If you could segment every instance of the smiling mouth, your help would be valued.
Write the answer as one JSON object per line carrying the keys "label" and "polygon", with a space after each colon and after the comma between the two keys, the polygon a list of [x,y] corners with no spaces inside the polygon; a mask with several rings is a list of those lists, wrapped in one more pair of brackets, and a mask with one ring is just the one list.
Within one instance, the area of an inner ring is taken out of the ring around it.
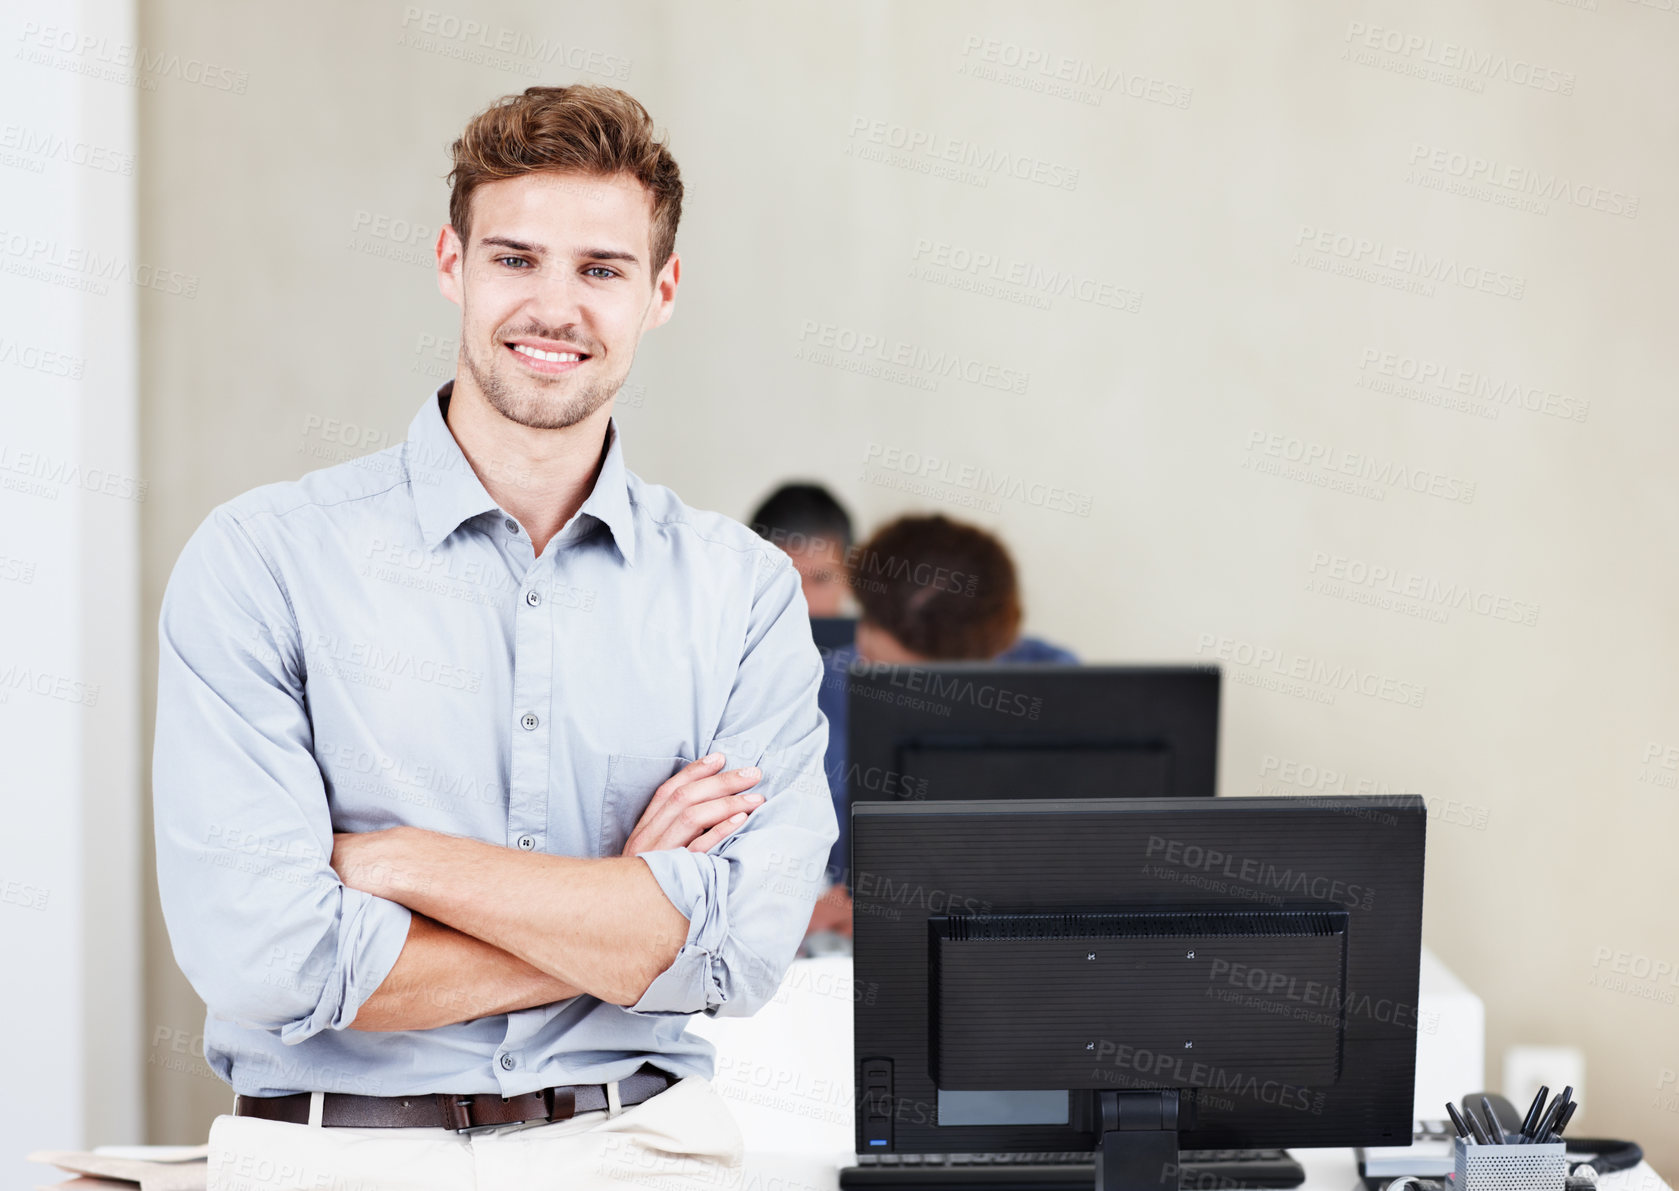
{"label": "smiling mouth", "polygon": [[568,351],[552,351],[521,343],[506,343],[506,347],[521,360],[525,366],[535,371],[551,374],[563,373],[575,369],[591,358],[588,354]]}

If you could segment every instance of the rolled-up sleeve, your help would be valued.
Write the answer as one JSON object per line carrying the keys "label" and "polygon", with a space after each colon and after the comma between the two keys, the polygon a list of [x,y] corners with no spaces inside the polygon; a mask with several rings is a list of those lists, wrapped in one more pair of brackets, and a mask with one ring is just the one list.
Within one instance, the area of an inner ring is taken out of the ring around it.
{"label": "rolled-up sleeve", "polygon": [[838,827],[823,768],[828,725],[817,704],[823,669],[811,632],[797,572],[779,552],[764,558],[765,579],[755,596],[738,675],[710,751],[723,752],[729,769],[756,764],[764,773],[756,788],[766,799],[733,834],[706,854],[677,849],[641,852],[666,896],[690,919],[687,938],[670,966],[653,980],[630,1013],[749,1016],[774,996],[807,928]]}
{"label": "rolled-up sleeve", "polygon": [[410,917],[407,908],[344,886],[330,867],[333,829],[305,699],[302,639],[287,593],[245,525],[224,505],[209,516],[184,547],[166,588],[159,619],[159,674],[153,769],[154,823],[161,902],[176,960],[212,1015],[297,1043],[325,1029],[344,1029],[391,970],[406,940]]}

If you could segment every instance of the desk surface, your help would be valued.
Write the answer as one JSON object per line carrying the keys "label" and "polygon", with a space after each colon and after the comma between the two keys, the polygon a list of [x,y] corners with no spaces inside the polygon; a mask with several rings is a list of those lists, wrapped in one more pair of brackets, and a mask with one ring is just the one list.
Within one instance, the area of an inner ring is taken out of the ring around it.
{"label": "desk surface", "polygon": [[[837,1186],[837,1169],[853,1162],[852,1003],[874,994],[866,982],[855,981],[849,956],[795,960],[775,999],[751,1019],[694,1017],[688,1029],[709,1039],[718,1051],[715,1083],[741,1126],[748,1152],[748,1187],[760,1191],[830,1191]],[[1425,950],[1420,1005],[1427,1014],[1418,1045],[1418,1110],[1437,1115],[1446,1098],[1483,1085],[1481,1069],[1483,1019],[1480,1000]],[[1353,1151],[1345,1149],[1290,1150],[1308,1172],[1304,1191],[1351,1191],[1359,1183]],[[1648,1165],[1604,1177],[1601,1191],[1671,1191]]]}
{"label": "desk surface", "polygon": [[[711,1041],[717,1052],[714,1086],[730,1105],[750,1150],[813,1154],[848,1153],[854,1148],[853,1006],[876,995],[872,983],[855,979],[850,957],[830,956],[795,960],[773,1000],[750,1018],[692,1018],[688,1030]],[[1481,1062],[1484,1045],[1484,1022],[1481,1001],[1425,950],[1422,957],[1415,1112],[1429,1120],[1443,1115],[1444,1102],[1485,1086]]]}
{"label": "desk surface", "polygon": [[[747,1156],[745,1186],[763,1191],[837,1191],[839,1167],[852,1161],[850,1155],[815,1156],[807,1154],[749,1152]],[[1361,1188],[1354,1151],[1350,1149],[1291,1149],[1291,1153],[1306,1171],[1306,1180],[1300,1191],[1353,1191]],[[1671,1191],[1668,1185],[1647,1163],[1641,1163],[1637,1168],[1604,1176],[1599,1185],[1601,1191]]]}
{"label": "desk surface", "polygon": [[[752,1152],[747,1154],[744,1184],[751,1191],[837,1191],[839,1167],[849,1162],[849,1155],[822,1157],[803,1154]],[[1301,1191],[1352,1191],[1358,1184],[1354,1152],[1346,1149],[1290,1150],[1306,1171],[1306,1181]],[[1608,1175],[1599,1184],[1602,1191],[1672,1191],[1646,1163],[1630,1170]],[[76,1188],[107,1188],[121,1186],[104,1180],[73,1178],[61,1183],[39,1183],[55,1190]]]}

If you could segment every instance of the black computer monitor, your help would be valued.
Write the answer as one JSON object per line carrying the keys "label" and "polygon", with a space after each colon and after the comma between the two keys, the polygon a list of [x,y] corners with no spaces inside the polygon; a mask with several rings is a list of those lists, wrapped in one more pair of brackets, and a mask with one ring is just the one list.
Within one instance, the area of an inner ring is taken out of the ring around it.
{"label": "black computer monitor", "polygon": [[1220,680],[1217,667],[1010,665],[987,662],[905,666],[855,664],[849,675],[849,793],[852,804],[884,798],[931,800],[1045,797],[1210,797],[1215,794]]}
{"label": "black computer monitor", "polygon": [[1426,816],[1420,796],[1383,798],[1379,811],[1353,796],[857,803],[852,810],[855,952],[855,1020],[856,1142],[860,1154],[1086,1152],[1100,1155],[1097,1186],[1176,1191],[1178,1149],[1402,1145],[1411,1140]]}

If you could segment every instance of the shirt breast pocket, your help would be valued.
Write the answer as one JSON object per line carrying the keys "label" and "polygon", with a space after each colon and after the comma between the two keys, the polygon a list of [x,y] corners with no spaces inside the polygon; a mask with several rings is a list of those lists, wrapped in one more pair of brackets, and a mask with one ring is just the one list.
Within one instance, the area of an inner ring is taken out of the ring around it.
{"label": "shirt breast pocket", "polygon": [[601,825],[600,856],[620,856],[629,837],[658,787],[695,758],[615,754],[609,755]]}

